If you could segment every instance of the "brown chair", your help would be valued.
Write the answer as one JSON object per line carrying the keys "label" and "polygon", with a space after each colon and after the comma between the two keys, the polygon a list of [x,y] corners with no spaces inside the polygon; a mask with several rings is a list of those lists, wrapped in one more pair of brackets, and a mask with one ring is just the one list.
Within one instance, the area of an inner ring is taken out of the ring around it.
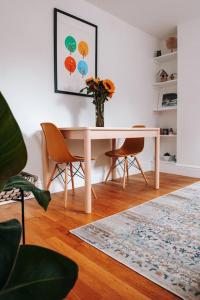
{"label": "brown chair", "polygon": [[[143,176],[146,183],[147,183],[147,180],[136,155],[143,151],[144,145],[144,138],[142,137],[140,138],[126,138],[122,146],[118,149],[106,152],[105,155],[115,159],[109,170],[105,180],[105,184],[106,183],[112,170],[116,168],[116,167],[120,165],[121,166],[123,170],[123,189],[125,189],[126,181],[126,173],[128,179],[128,171],[131,166],[133,166],[140,170]],[[132,127],[143,128],[146,126],[142,125],[136,125]],[[120,158],[124,158],[121,161]],[[123,168],[121,165],[123,164]]]}
{"label": "brown chair", "polygon": [[[54,179],[61,175],[65,187],[64,192],[64,198],[65,208],[67,205],[67,185],[71,180],[73,194],[74,192],[74,176],[77,175],[84,179],[84,169],[83,167],[84,157],[72,155],[69,150],[62,134],[58,128],[52,123],[40,123],[43,130],[46,142],[47,152],[50,157],[55,163],[53,170],[46,188],[49,189],[51,184]],[[92,187],[92,192],[95,198],[97,197]],[[68,183],[68,168],[69,170],[69,175],[71,178]],[[79,162],[78,166],[73,165],[74,162]],[[62,168],[61,164],[65,164],[65,169]],[[64,179],[62,174],[64,171]],[[55,172],[58,171],[58,174]],[[79,171],[82,170],[82,172]]]}

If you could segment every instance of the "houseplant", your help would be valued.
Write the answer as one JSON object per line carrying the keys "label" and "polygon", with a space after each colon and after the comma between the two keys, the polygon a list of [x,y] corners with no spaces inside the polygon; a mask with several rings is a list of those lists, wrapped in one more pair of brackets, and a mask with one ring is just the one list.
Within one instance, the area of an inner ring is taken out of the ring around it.
{"label": "houseplant", "polygon": [[105,101],[107,101],[112,98],[113,94],[115,91],[115,87],[112,81],[108,79],[102,80],[99,78],[95,78],[91,77],[87,79],[86,80],[86,87],[85,87],[79,91],[82,92],[86,90],[87,95],[91,95],[93,97],[93,101],[91,102],[95,105],[96,121],[96,127],[103,127],[104,125],[104,105]]}
{"label": "houseplant", "polygon": [[[40,299],[45,300],[61,300],[66,296],[73,286],[77,278],[78,269],[76,264],[68,258],[48,249],[33,245],[19,245],[21,236],[21,224],[16,220],[10,220],[5,222],[0,223],[0,300],[11,300],[15,299],[23,300],[27,299],[32,300]],[[25,167],[27,159],[27,153],[24,141],[20,129],[9,108],[2,94],[0,92],[0,137],[1,141],[0,146],[0,191],[15,188],[19,188],[25,191],[32,191],[39,204],[46,210],[50,201],[50,195],[48,191],[44,191],[37,188],[22,177],[17,174]]]}

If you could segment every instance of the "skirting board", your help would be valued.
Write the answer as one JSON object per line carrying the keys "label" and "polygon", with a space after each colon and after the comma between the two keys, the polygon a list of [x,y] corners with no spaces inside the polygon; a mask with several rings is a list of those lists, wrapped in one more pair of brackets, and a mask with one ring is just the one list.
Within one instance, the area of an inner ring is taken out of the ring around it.
{"label": "skirting board", "polygon": [[178,163],[172,164],[164,162],[161,162],[160,165],[160,171],[166,173],[176,174],[178,175],[187,176],[191,177],[200,178],[200,166],[191,165],[181,164]]}

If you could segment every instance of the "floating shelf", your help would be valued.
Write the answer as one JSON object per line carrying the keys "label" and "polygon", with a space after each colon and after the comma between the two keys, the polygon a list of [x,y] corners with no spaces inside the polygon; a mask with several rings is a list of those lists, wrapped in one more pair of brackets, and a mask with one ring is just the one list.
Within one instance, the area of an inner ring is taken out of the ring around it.
{"label": "floating shelf", "polygon": [[153,83],[153,86],[160,87],[169,86],[167,85],[177,84],[177,79],[173,79],[175,80],[170,80],[162,82],[157,82]]}
{"label": "floating shelf", "polygon": [[174,138],[178,136],[175,134],[170,134],[168,135],[160,135],[160,137],[169,138]]}
{"label": "floating shelf", "polygon": [[169,111],[177,110],[177,106],[173,106],[175,107],[171,107],[161,108],[153,110],[154,112],[158,112]]}
{"label": "floating shelf", "polygon": [[160,163],[165,164],[172,165],[176,165],[176,162],[172,161],[165,161],[161,159],[160,158]]}
{"label": "floating shelf", "polygon": [[157,63],[162,63],[167,62],[173,60],[175,60],[177,57],[177,52],[171,52],[173,53],[169,53],[161,56],[155,57],[154,58],[154,62]]}

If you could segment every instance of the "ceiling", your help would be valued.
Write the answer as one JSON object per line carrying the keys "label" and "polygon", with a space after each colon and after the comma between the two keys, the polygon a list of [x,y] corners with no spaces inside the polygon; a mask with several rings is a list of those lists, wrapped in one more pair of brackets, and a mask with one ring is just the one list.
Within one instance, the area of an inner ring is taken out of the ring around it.
{"label": "ceiling", "polygon": [[159,38],[162,38],[176,30],[176,25],[196,18],[200,17],[200,0],[85,0],[98,7],[123,20],[128,23],[145,31]]}

